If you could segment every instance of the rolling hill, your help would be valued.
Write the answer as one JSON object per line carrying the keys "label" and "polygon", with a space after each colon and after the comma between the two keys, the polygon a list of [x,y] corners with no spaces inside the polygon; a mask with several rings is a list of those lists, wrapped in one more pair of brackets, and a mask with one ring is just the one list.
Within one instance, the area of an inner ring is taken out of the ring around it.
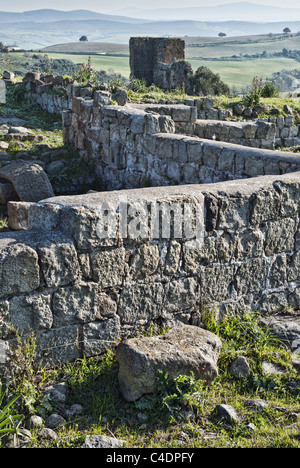
{"label": "rolling hill", "polygon": [[[52,10],[37,10],[19,13],[0,12],[0,22],[6,26],[0,31],[0,41],[7,45],[16,44],[25,49],[38,49],[55,44],[76,42],[81,35],[87,35],[89,40],[93,42],[105,42],[127,44],[131,36],[197,36],[216,37],[221,30],[229,36],[254,35],[273,33],[281,33],[286,26],[294,32],[300,31],[300,15],[293,14],[294,21],[286,21],[282,15],[282,21],[272,22],[262,22],[259,10],[255,13],[261,22],[223,20],[228,17],[232,17],[229,9],[227,14],[222,16],[223,21],[196,21],[199,16],[195,15],[193,20],[185,18],[183,12],[180,20],[172,20],[170,14],[168,20],[158,21],[152,21],[148,18],[135,18],[116,15],[106,15],[85,10],[64,11]],[[246,4],[246,11],[252,4]],[[215,18],[221,17],[216,14]],[[269,8],[270,13],[273,8]]]}

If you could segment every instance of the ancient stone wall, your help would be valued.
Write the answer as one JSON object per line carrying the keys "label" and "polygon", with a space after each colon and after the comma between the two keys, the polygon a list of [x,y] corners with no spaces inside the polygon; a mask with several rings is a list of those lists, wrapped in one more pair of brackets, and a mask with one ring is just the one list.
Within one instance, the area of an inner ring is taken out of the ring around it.
{"label": "ancient stone wall", "polygon": [[[198,99],[188,99],[167,104],[134,104],[130,106],[147,111],[170,116],[175,122],[175,132],[198,136],[203,138],[230,142],[247,146],[268,149],[273,149],[277,147],[292,147],[300,145],[300,127],[296,124],[293,115],[272,116],[259,119],[247,120],[227,121],[234,116],[230,110],[222,109],[213,98],[200,98]],[[70,84],[65,88],[48,85],[35,85],[30,81],[26,86],[25,99],[34,100],[47,112],[60,114],[65,111],[72,110],[73,104],[73,97],[80,97],[86,100],[92,100],[95,94],[91,88],[78,85]],[[189,116],[179,121],[172,117],[177,105],[182,107],[180,111],[183,115],[185,107],[196,108],[191,111],[187,109],[185,113],[192,112]],[[162,75],[158,78],[164,80],[166,76]],[[110,103],[111,99],[107,99],[106,103]],[[185,81],[180,78],[181,84]],[[180,76],[176,73],[176,77]]]}
{"label": "ancient stone wall", "polygon": [[51,366],[73,360],[82,355],[91,356],[99,354],[118,343],[119,339],[134,335],[148,322],[169,327],[177,321],[200,326],[202,312],[213,308],[221,314],[231,310],[239,313],[247,309],[263,313],[281,310],[289,306],[300,309],[299,245],[300,162],[298,154],[246,147],[177,133],[196,128],[198,108],[190,102],[183,106],[163,106],[155,109],[110,105],[111,95],[97,91],[92,99],[72,96],[72,109],[63,112],[64,138],[66,143],[74,144],[88,164],[92,164],[106,191],[78,196],[52,198],[30,205],[27,231],[0,234],[0,339],[8,358],[14,343],[16,330],[25,336],[32,330],[36,336],[38,364]]}
{"label": "ancient stone wall", "polygon": [[122,338],[133,335],[147,322],[168,326],[178,320],[199,326],[202,311],[220,307],[220,313],[230,310],[240,312],[247,308],[264,312],[281,309],[289,305],[300,308],[299,255],[299,220],[300,172],[278,176],[268,176],[216,184],[153,188],[54,198],[32,205],[29,212],[29,231],[0,234],[0,338],[8,353],[14,342],[12,327],[25,335],[33,330],[37,341],[37,355],[41,365],[52,365],[73,360],[83,353],[88,356],[96,355],[113,346]]}
{"label": "ancient stone wall", "polygon": [[[244,130],[240,123],[231,124],[234,131],[249,132],[240,134],[239,145],[199,138],[174,132],[188,133],[194,131],[201,122],[196,120],[197,110],[195,106],[173,105],[138,106],[128,107],[105,105],[109,100],[109,96],[99,92],[92,101],[81,98],[73,98],[73,112],[64,113],[64,130],[65,142],[75,144],[88,164],[93,164],[96,172],[102,183],[102,188],[107,190],[153,186],[178,185],[194,183],[207,183],[252,177],[268,174],[282,174],[299,170],[300,162],[297,154],[244,147],[240,144],[252,142],[257,145],[273,147],[275,132],[274,124],[265,123],[246,124]],[[232,135],[229,139],[237,141]],[[258,138],[249,139],[251,135]],[[270,140],[267,139],[271,132]]]}

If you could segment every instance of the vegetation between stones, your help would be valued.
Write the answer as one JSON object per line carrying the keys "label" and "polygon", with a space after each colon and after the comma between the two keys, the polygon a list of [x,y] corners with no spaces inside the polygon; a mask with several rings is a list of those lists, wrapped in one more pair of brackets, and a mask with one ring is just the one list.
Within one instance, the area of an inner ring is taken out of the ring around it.
{"label": "vegetation between stones", "polygon": [[[69,364],[50,371],[33,368],[34,340],[18,339],[18,357],[15,361],[13,377],[6,391],[6,399],[11,402],[8,408],[3,397],[0,414],[9,412],[3,429],[10,429],[12,421],[21,422],[20,413],[30,430],[30,435],[26,434],[28,447],[81,447],[87,434],[109,436],[126,441],[126,447],[138,448],[169,447],[187,447],[191,448],[212,447],[274,447],[288,448],[299,447],[300,378],[293,364],[293,356],[282,343],[260,325],[258,314],[246,313],[242,318],[230,314],[218,322],[211,313],[204,316],[204,327],[221,338],[223,347],[219,361],[219,375],[209,387],[191,376],[180,376],[172,382],[164,372],[157,372],[157,391],[132,403],[124,402],[118,387],[118,364],[113,348],[100,358],[82,359],[73,364]],[[230,366],[237,356],[243,356],[249,363],[250,371],[247,377],[236,378],[231,373]],[[261,365],[267,360],[281,369],[280,373],[265,373]],[[52,422],[50,439],[45,438],[43,428]],[[41,426],[32,426],[33,416],[42,418]],[[10,395],[21,394],[20,400],[9,400]],[[9,439],[5,433],[0,443],[4,446]],[[17,442],[22,445],[24,441],[20,435]],[[53,425],[53,414],[57,416]]]}

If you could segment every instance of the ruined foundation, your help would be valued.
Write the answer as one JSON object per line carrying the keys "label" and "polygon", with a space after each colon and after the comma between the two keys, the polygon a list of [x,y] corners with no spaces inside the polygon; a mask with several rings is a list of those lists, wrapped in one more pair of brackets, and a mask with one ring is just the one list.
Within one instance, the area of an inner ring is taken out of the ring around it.
{"label": "ruined foundation", "polygon": [[198,100],[178,105],[138,105],[114,106],[108,93],[97,91],[92,98],[74,97],[63,115],[65,143],[74,145],[102,182],[103,192],[75,196],[50,198],[30,205],[27,231],[0,234],[0,339],[8,357],[15,337],[10,325],[25,336],[33,330],[37,341],[37,355],[40,365],[52,366],[73,360],[83,355],[94,356],[116,345],[120,339],[135,335],[143,324],[151,323],[168,327],[178,322],[200,326],[203,311],[214,310],[221,314],[233,311],[238,314],[247,309],[264,313],[300,306],[300,230],[299,219],[300,197],[300,159],[298,154],[272,150],[278,137],[277,127],[296,130],[291,118],[259,123],[253,122],[246,127],[224,124],[217,139],[227,135],[226,142],[217,141],[215,127],[209,139],[202,136],[204,107]]}

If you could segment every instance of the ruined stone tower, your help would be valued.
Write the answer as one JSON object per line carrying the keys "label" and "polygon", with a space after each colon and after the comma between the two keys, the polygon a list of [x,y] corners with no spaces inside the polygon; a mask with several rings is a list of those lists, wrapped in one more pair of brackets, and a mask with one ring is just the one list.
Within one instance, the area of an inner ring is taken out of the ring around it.
{"label": "ruined stone tower", "polygon": [[190,65],[185,60],[185,43],[183,39],[173,38],[131,37],[130,40],[130,62],[131,76],[140,79],[145,79],[148,87],[153,84],[161,88],[169,90],[183,87],[188,91],[190,87],[190,78],[193,73]]}

